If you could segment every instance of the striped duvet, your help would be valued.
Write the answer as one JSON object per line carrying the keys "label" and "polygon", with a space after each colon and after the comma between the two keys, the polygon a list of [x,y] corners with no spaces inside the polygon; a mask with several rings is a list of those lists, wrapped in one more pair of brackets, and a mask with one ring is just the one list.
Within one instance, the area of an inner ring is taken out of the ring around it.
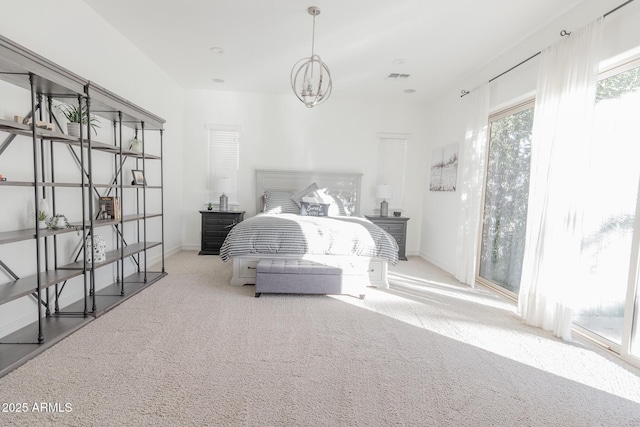
{"label": "striped duvet", "polygon": [[360,256],[386,258],[395,265],[398,259],[398,246],[394,238],[382,229],[363,217],[324,217],[304,216],[293,214],[259,214],[237,224],[229,233],[220,250],[220,258],[226,262],[232,257],[251,254],[338,255]]}

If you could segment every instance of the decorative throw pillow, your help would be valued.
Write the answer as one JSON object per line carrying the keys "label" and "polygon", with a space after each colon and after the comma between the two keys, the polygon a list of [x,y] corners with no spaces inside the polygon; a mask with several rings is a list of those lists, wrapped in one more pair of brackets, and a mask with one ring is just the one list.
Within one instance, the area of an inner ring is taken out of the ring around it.
{"label": "decorative throw pillow", "polygon": [[268,191],[265,195],[265,204],[264,213],[276,214],[287,213],[300,214],[300,209],[291,199],[291,193],[282,191]]}
{"label": "decorative throw pillow", "polygon": [[325,189],[319,189],[308,195],[318,203],[324,203],[330,205],[329,214],[331,216],[349,216],[350,214],[345,207],[345,205],[339,197],[335,197],[327,194]]}
{"label": "decorative throw pillow", "polygon": [[328,216],[329,212],[329,204],[317,203],[313,203],[309,202],[301,201],[301,210],[300,212],[302,216]]}
{"label": "decorative throw pillow", "polygon": [[295,193],[291,196],[291,200],[295,202],[298,207],[301,208],[301,202],[302,198],[319,189],[319,188],[315,182],[313,183],[303,190],[299,191]]}

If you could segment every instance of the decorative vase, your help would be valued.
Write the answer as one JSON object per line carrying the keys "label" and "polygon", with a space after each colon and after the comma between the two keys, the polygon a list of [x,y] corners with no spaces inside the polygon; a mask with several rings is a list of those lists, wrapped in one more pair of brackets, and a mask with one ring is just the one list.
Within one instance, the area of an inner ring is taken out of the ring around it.
{"label": "decorative vase", "polygon": [[380,216],[383,217],[388,217],[388,202],[385,200],[384,199],[381,203],[380,208]]}
{"label": "decorative vase", "polygon": [[222,212],[226,212],[228,209],[228,197],[224,193],[220,196],[219,205],[219,210]]}
{"label": "decorative vase", "polygon": [[130,150],[137,153],[141,153],[143,152],[142,143],[141,141],[136,138],[135,138],[130,141]]}
{"label": "decorative vase", "polygon": [[80,136],[80,123],[74,122],[71,122],[67,123],[67,132],[69,136],[81,137]]}
{"label": "decorative vase", "polygon": [[106,261],[106,244],[102,238],[98,235],[92,236],[90,235],[86,237],[86,248],[87,252],[86,261],[91,264],[93,256],[93,263],[98,263]]}

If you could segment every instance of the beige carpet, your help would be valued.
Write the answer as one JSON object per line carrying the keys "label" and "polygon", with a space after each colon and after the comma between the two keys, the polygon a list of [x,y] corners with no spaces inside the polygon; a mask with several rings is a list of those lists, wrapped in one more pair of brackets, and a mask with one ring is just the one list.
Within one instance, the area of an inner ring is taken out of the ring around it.
{"label": "beige carpet", "polygon": [[[167,259],[168,276],[0,380],[0,402],[27,403],[28,413],[0,413],[0,425],[35,426],[58,425],[135,426],[246,425],[250,426],[315,425],[534,426],[640,425],[640,372],[600,349],[584,342],[564,343],[541,331],[524,325],[515,315],[512,305],[486,291],[459,286],[447,275],[416,258],[394,269],[393,281],[403,284],[388,291],[371,289],[364,301],[350,297],[300,296],[266,296],[253,298],[253,286],[229,287],[230,267],[214,256],[200,257],[194,252],[182,252]],[[32,413],[34,403],[56,403],[70,412]]]}

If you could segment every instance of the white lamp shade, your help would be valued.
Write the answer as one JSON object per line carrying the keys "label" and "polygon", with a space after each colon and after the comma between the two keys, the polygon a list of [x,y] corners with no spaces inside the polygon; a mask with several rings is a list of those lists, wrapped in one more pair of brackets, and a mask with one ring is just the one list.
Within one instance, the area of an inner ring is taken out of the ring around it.
{"label": "white lamp shade", "polygon": [[218,190],[222,193],[230,193],[232,189],[232,180],[229,178],[222,178],[220,181]]}
{"label": "white lamp shade", "polygon": [[392,196],[392,189],[391,185],[385,184],[380,184],[377,186],[376,193],[376,197],[379,199],[390,199]]}

